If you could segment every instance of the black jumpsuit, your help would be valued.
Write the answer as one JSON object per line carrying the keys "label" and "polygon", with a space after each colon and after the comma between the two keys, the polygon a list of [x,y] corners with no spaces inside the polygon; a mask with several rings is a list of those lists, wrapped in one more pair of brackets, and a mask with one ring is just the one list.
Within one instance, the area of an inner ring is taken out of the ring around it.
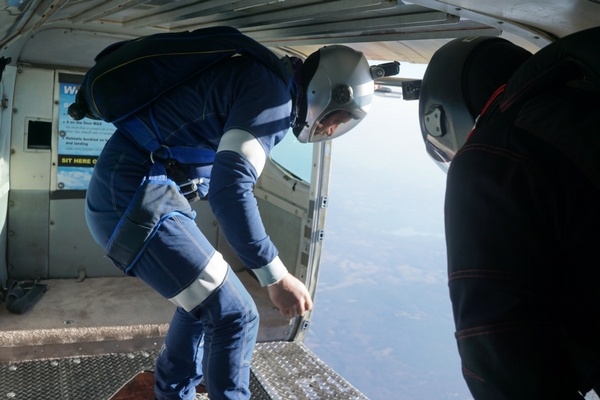
{"label": "black jumpsuit", "polygon": [[516,119],[504,124],[489,123],[478,129],[453,160],[448,175],[445,210],[449,273],[449,285],[456,326],[456,335],[464,376],[475,399],[582,399],[600,377],[600,184],[592,179],[597,172],[586,160],[600,160],[600,147],[595,138],[600,136],[600,93],[565,85],[531,99],[521,109]]}

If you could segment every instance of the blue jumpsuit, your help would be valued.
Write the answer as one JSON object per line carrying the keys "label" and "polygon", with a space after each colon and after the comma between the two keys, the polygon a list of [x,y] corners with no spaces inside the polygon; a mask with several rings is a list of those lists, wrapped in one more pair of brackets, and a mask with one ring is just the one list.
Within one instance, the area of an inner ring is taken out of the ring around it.
{"label": "blue jumpsuit", "polygon": [[[259,174],[252,159],[266,159],[270,151],[283,137],[290,127],[292,107],[290,86],[259,61],[251,56],[232,56],[167,92],[124,122],[116,124],[117,130],[108,142],[98,160],[87,192],[86,216],[93,238],[105,248],[119,247],[114,235],[117,225],[149,232],[137,259],[128,266],[113,257],[113,263],[130,275],[136,276],[178,306],[156,365],[156,392],[159,399],[193,399],[196,386],[203,378],[211,399],[249,399],[250,361],[258,329],[259,318],[253,300],[226,263],[206,239],[194,222],[195,213],[172,180],[156,172],[150,154],[136,143],[131,134],[133,130],[148,130],[160,136],[166,146],[183,146],[207,149],[217,153],[213,160],[185,166],[189,177],[210,179],[208,199],[224,235],[246,267],[255,269],[263,285],[277,281],[283,272],[277,251],[264,229],[252,191]],[[224,134],[230,142],[244,139],[253,154],[232,150],[236,145],[219,149]]]}

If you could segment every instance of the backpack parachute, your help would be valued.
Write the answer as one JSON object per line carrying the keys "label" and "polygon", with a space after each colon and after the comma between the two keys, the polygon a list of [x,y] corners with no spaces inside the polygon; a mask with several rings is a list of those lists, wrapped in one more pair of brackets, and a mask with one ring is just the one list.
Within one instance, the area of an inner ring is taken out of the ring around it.
{"label": "backpack parachute", "polygon": [[87,73],[82,84],[81,93],[74,106],[80,106],[84,97],[88,107],[83,113],[110,122],[118,122],[146,106],[165,92],[227,57],[237,54],[250,54],[265,64],[293,90],[291,75],[281,61],[267,48],[231,27],[213,27],[187,32],[158,34],[113,44],[98,54],[95,59],[96,64]]}
{"label": "backpack parachute", "polygon": [[[600,91],[600,27],[594,27],[564,37],[543,48],[521,65],[508,82],[505,90],[498,102],[496,113],[489,118],[499,117],[495,120],[489,119],[499,126],[499,118],[506,115],[504,124],[512,123],[511,114],[516,116],[520,109],[531,99],[536,96],[542,96],[559,86],[569,83],[587,83],[594,86],[595,93]],[[554,121],[547,121],[553,126],[543,126],[546,121],[538,122],[536,128],[531,133],[550,143],[559,149],[593,181],[596,186],[600,189],[600,159],[597,155],[597,151],[589,151],[589,149],[600,149],[600,135],[597,135],[597,124],[595,120],[574,114],[568,121],[567,128],[559,128]]]}

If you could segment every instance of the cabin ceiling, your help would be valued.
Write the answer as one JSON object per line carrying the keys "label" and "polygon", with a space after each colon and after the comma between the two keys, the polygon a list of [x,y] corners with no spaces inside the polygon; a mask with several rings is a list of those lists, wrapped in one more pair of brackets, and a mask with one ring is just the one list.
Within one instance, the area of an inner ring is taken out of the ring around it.
{"label": "cabin ceiling", "polygon": [[502,35],[533,51],[566,34],[599,24],[600,18],[600,5],[597,0],[504,1],[500,0],[416,0],[410,3],[398,0],[336,0],[330,1],[284,0],[178,0],[0,0],[0,55],[13,57],[13,61],[83,67],[92,66],[94,55],[107,45],[116,41],[155,33],[180,31],[220,25],[230,25],[269,47],[283,49],[288,52],[307,55],[319,47],[330,44],[346,44],[364,52],[369,59],[421,63],[426,63],[440,46],[452,38],[475,35]]}

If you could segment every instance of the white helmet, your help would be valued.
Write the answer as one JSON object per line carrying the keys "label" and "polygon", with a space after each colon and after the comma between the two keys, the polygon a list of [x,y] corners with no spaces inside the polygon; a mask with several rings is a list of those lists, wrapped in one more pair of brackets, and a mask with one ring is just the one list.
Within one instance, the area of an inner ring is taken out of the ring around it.
{"label": "white helmet", "polygon": [[374,83],[369,64],[363,54],[346,46],[334,45],[321,48],[306,59],[302,68],[302,80],[301,84],[303,95],[300,100],[298,116],[293,131],[300,142],[304,143],[328,140],[342,135],[354,127],[367,115],[374,91]]}

